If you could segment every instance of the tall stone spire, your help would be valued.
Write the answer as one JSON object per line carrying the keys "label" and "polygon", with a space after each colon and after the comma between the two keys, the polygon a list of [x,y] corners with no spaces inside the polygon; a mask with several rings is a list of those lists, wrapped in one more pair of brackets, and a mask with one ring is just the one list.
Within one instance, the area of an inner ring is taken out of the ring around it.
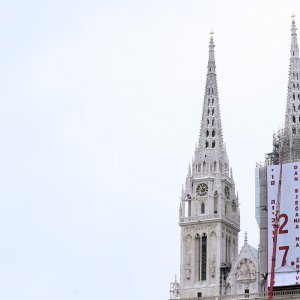
{"label": "tall stone spire", "polygon": [[198,143],[195,148],[191,168],[189,167],[183,192],[181,196],[181,206],[179,224],[181,228],[181,255],[180,292],[182,298],[193,298],[201,296],[220,296],[225,285],[223,278],[224,272],[229,270],[238,253],[238,234],[240,227],[238,200],[235,189],[235,184],[230,171],[229,164],[222,135],[222,128],[217,84],[213,34],[211,34],[209,45],[209,56],[207,70],[205,92],[201,125]]}
{"label": "tall stone spire", "polygon": [[285,124],[284,133],[284,139],[283,143],[284,149],[284,160],[288,161],[300,159],[300,72],[299,53],[299,49],[297,39],[297,30],[294,17],[292,15],[291,35],[290,58],[289,72],[288,91],[286,106]]}
{"label": "tall stone spire", "polygon": [[[218,165],[218,169],[223,173],[228,173],[229,165],[225,147],[223,139],[221,117],[217,81],[215,57],[214,50],[215,46],[212,32],[211,34],[209,45],[209,56],[207,68],[206,82],[201,124],[198,145],[195,150],[195,154],[194,155],[196,164],[205,162],[206,166],[214,164]],[[202,171],[206,171],[204,167]],[[194,173],[196,171],[193,167]]]}
{"label": "tall stone spire", "polygon": [[221,118],[220,113],[218,93],[217,80],[215,59],[213,33],[211,33],[210,41],[209,46],[209,57],[207,69],[206,83],[204,100],[202,118],[199,140],[199,149],[207,149],[224,150],[222,131]]}

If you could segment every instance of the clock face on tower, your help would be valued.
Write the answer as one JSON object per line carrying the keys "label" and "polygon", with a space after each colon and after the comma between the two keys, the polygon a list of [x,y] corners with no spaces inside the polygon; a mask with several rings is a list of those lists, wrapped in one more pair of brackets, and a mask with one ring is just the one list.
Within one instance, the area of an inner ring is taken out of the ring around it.
{"label": "clock face on tower", "polygon": [[203,196],[207,195],[208,189],[208,188],[207,184],[203,183],[202,183],[198,185],[196,189],[196,191],[197,195],[202,196]]}
{"label": "clock face on tower", "polygon": [[225,194],[225,196],[228,200],[230,196],[230,191],[228,186],[225,186],[224,190]]}

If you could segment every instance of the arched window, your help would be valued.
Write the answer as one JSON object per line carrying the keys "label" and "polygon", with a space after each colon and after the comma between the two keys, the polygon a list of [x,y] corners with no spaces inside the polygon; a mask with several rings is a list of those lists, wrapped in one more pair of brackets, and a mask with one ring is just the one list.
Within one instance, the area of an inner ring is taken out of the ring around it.
{"label": "arched window", "polygon": [[209,135],[209,131],[207,129],[206,133],[206,137],[210,136]]}
{"label": "arched window", "polygon": [[200,243],[200,235],[198,234],[196,234],[195,241],[195,277],[196,281],[200,281],[200,272],[201,268],[200,263],[200,256],[201,252]]}
{"label": "arched window", "polygon": [[211,92],[212,90],[212,95],[214,95],[214,92],[212,87]]}
{"label": "arched window", "polygon": [[212,116],[214,116],[214,109],[212,109]]}
{"label": "arched window", "polygon": [[214,105],[214,99],[212,99],[212,105]]}
{"label": "arched window", "polygon": [[212,137],[215,137],[215,130],[213,130],[212,133]]}
{"label": "arched window", "polygon": [[294,115],[293,115],[292,119],[294,124],[295,122],[296,124],[296,119]]}
{"label": "arched window", "polygon": [[215,141],[213,141],[212,144],[212,148],[215,148]]}
{"label": "arched window", "polygon": [[214,165],[214,172],[218,171],[217,170],[217,162],[215,160]]}
{"label": "arched window", "polygon": [[191,217],[191,198],[189,198],[187,202],[188,202],[188,217]]}
{"label": "arched window", "polygon": [[210,103],[210,99],[208,97],[208,106]]}
{"label": "arched window", "polygon": [[218,212],[218,193],[219,192],[215,191],[214,196],[214,214],[217,214]]}
{"label": "arched window", "polygon": [[293,94],[293,100],[295,100],[295,94]]}
{"label": "arched window", "polygon": [[209,116],[210,112],[209,108],[207,111],[207,116]]}
{"label": "arched window", "polygon": [[212,126],[214,126],[214,118],[212,121]]}
{"label": "arched window", "polygon": [[205,233],[202,235],[201,255],[201,279],[202,281],[206,280],[206,276],[207,262],[207,236]]}
{"label": "arched window", "polygon": [[293,105],[293,106],[293,110],[295,113],[296,109],[295,105]]}
{"label": "arched window", "polygon": [[207,119],[207,125],[209,125],[210,121],[209,123],[209,119]]}
{"label": "arched window", "polygon": [[209,144],[207,140],[205,143],[205,148],[208,148]]}
{"label": "arched window", "polygon": [[236,212],[236,204],[234,198],[232,201],[232,211],[235,212]]}
{"label": "arched window", "polygon": [[203,202],[201,205],[201,214],[205,214],[205,205]]}
{"label": "arched window", "polygon": [[228,260],[228,238],[226,234],[225,243],[225,261],[227,264]]}
{"label": "arched window", "polygon": [[203,172],[207,171],[206,170],[206,164],[207,163],[203,162]]}
{"label": "arched window", "polygon": [[228,241],[228,263],[232,262],[231,261],[231,239],[229,236]]}

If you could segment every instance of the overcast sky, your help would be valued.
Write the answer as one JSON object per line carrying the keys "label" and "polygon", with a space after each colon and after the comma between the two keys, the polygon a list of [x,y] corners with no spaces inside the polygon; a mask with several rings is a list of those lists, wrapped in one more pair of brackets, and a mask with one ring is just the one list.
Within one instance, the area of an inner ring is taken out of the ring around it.
{"label": "overcast sky", "polygon": [[300,27],[300,1],[251,0],[217,1],[210,0],[180,1],[79,1],[74,0],[26,1],[2,0],[0,7],[0,76],[1,81],[0,136],[0,298],[7,300],[58,300],[83,299],[167,300],[169,283],[179,271],[179,238],[178,213],[180,193],[199,133],[208,56],[209,31],[214,29],[217,71],[224,138],[240,198],[241,220],[240,247],[243,240],[243,231],[248,230],[249,243],[255,247],[259,244],[255,213],[254,171],[256,162],[263,161],[265,153],[272,150],[272,133],[283,124],[287,89],[289,57],[291,14],[296,13],[296,23]]}

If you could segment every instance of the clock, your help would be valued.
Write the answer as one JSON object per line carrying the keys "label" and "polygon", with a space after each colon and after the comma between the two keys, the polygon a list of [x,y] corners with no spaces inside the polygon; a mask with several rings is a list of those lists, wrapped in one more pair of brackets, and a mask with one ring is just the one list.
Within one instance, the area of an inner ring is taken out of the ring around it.
{"label": "clock", "polygon": [[202,196],[203,196],[207,195],[208,189],[208,188],[207,184],[203,183],[201,183],[197,186],[196,191],[197,195]]}
{"label": "clock", "polygon": [[224,190],[225,194],[225,196],[228,200],[230,196],[230,191],[228,186],[225,186]]}

